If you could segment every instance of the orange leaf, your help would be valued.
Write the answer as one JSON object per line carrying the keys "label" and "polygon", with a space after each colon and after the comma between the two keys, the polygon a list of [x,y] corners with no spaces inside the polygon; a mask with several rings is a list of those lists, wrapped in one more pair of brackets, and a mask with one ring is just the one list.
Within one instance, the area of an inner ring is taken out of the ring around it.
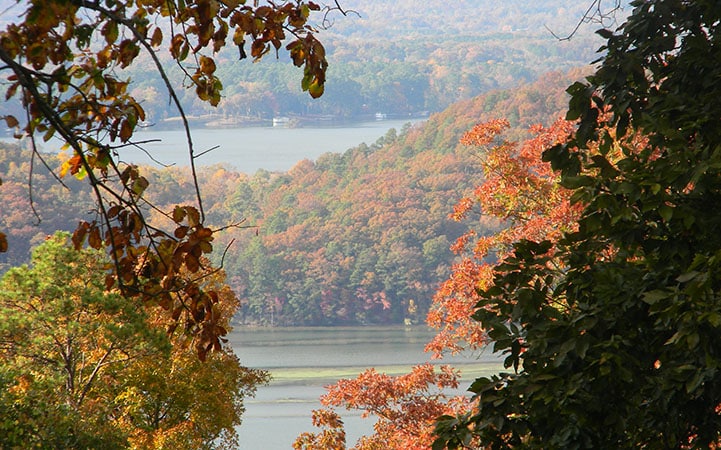
{"label": "orange leaf", "polygon": [[210,75],[214,73],[216,69],[215,61],[211,58],[201,55],[199,63],[200,63],[200,71],[208,75]]}

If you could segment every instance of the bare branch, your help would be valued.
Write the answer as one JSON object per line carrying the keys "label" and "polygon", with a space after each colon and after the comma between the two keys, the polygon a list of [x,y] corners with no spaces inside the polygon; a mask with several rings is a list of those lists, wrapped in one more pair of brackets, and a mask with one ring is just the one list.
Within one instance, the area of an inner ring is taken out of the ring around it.
{"label": "bare branch", "polygon": [[332,27],[334,23],[331,19],[328,18],[331,13],[335,11],[340,13],[346,17],[351,13],[359,18],[363,17],[358,12],[354,10],[344,9],[340,4],[338,0],[334,0],[334,6],[328,5],[324,6],[323,11],[324,11],[321,28],[324,29],[328,29]]}
{"label": "bare branch", "polygon": [[[592,1],[587,10],[579,20],[574,28],[569,34],[564,37],[560,36],[548,27],[549,26],[543,25],[552,36],[560,41],[567,41],[573,38],[583,24],[592,23],[599,23],[603,28],[607,28],[616,22],[615,13],[623,9],[620,0],[613,0],[613,5],[608,10],[604,10],[603,5],[604,0],[592,0]],[[612,22],[607,24],[610,19]]]}

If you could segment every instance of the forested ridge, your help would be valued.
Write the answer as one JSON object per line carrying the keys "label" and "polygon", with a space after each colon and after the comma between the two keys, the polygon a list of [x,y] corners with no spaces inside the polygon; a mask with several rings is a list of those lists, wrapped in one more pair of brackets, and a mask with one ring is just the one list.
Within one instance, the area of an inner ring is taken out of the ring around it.
{"label": "forested ridge", "polygon": [[[323,32],[329,64],[324,96],[314,100],[301,92],[288,56],[280,54],[277,61],[269,57],[261,64],[239,64],[237,48],[223,49],[217,56],[217,73],[224,86],[221,102],[215,108],[195,97],[193,90],[181,89],[178,93],[189,114],[201,122],[216,125],[226,123],[253,123],[279,116],[319,119],[351,120],[371,116],[378,112],[398,117],[441,111],[459,100],[467,100],[494,89],[507,89],[538,79],[544,72],[566,71],[591,61],[600,42],[586,26],[571,41],[558,41],[550,32],[564,36],[574,28],[586,8],[582,3],[560,6],[550,1],[511,3],[488,1],[459,1],[449,8],[442,4],[428,3],[419,9],[414,1],[355,1],[341,2],[349,15],[333,14]],[[180,126],[177,120],[163,121],[178,116],[178,112],[168,107],[162,82],[144,69],[153,63],[145,54],[139,54],[140,64],[123,69],[120,74],[133,80],[129,90],[141,103],[147,115],[147,122],[160,126]],[[165,52],[158,52],[176,86],[189,84]],[[19,113],[20,105],[5,101],[0,107],[0,114]],[[7,11],[0,19],[11,17],[16,8],[2,8]],[[324,25],[320,19],[316,19],[319,29]],[[0,7],[10,2],[0,0]]]}
{"label": "forested ridge", "polygon": [[[563,87],[583,73],[577,70],[567,74],[550,73],[533,83],[505,91],[495,91],[454,105],[440,113],[432,115],[424,124],[388,132],[374,143],[362,144],[345,152],[325,154],[315,161],[302,160],[286,173],[274,173],[262,170],[254,174],[243,174],[222,166],[202,167],[200,177],[208,219],[215,228],[241,221],[250,228],[231,228],[220,233],[215,242],[214,262],[224,266],[230,283],[242,300],[239,320],[249,323],[283,325],[320,325],[422,322],[439,283],[447,274],[453,256],[449,247],[468,225],[448,219],[454,203],[471,189],[481,172],[478,155],[458,144],[459,136],[480,120],[502,117],[510,117],[518,138],[530,124],[547,123],[560,116],[566,102]],[[32,212],[28,188],[29,158],[9,145],[0,150],[0,178],[4,179],[0,199],[4,205],[14,205],[1,214],[2,228],[9,231],[10,253],[0,254],[3,269],[28,261],[30,248],[58,229],[73,230],[80,220],[88,220],[89,197],[77,194],[87,187],[73,178],[64,179],[67,189],[60,186],[36,160],[31,190],[35,209],[41,212],[39,225]],[[185,194],[185,201],[192,201],[190,173],[184,168],[141,168],[155,188],[147,197],[155,205],[165,207]],[[48,166],[56,168],[60,163],[53,155],[46,155]],[[494,228],[498,223],[490,220],[480,228]],[[155,213],[151,221],[160,222],[165,218]]]}

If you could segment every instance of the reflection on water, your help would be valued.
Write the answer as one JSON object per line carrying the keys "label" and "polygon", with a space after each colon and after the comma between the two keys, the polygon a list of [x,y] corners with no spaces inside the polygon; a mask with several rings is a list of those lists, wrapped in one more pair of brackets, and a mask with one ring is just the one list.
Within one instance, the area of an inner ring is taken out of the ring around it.
{"label": "reflection on water", "polygon": [[[247,400],[243,424],[240,428],[241,449],[289,449],[296,436],[304,431],[314,431],[310,418],[311,409],[319,408],[318,397],[325,392],[323,386],[333,383],[336,379],[353,377],[366,368],[373,367],[382,372],[393,373],[407,372],[412,366],[428,361],[431,356],[423,352],[424,345],[433,337],[433,330],[423,327],[390,327],[288,328],[238,328],[230,336],[230,343],[245,366],[269,370],[276,377],[270,385],[259,389],[256,398]],[[438,362],[445,364],[452,364],[467,373],[462,384],[464,388],[470,384],[470,380],[484,373],[491,373],[500,370],[499,359],[487,351],[473,354],[459,355]],[[346,427],[348,443],[353,444],[361,435],[372,433],[372,419],[362,419],[359,412],[341,411]]]}

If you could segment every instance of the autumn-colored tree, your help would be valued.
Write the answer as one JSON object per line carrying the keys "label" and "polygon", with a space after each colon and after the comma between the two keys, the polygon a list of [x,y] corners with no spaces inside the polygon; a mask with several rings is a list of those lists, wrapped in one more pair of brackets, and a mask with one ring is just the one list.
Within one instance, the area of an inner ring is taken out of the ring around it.
{"label": "autumn-colored tree", "polygon": [[[179,2],[161,0],[108,2],[65,0],[33,0],[23,4],[27,9],[0,33],[0,71],[6,73],[6,99],[18,98],[26,116],[5,115],[5,122],[18,136],[28,139],[33,150],[33,159],[43,160],[37,150],[36,139],[61,138],[68,150],[57,177],[71,175],[88,180],[96,203],[97,220],[80,222],[73,238],[74,245],[109,249],[114,263],[115,280],[108,276],[108,288],[115,281],[123,294],[167,308],[178,298],[183,307],[172,316],[196,337],[196,347],[201,359],[212,349],[220,350],[219,336],[225,333],[211,314],[218,293],[201,290],[191,277],[180,276],[181,272],[193,274],[200,270],[200,256],[211,251],[214,230],[205,225],[205,215],[194,164],[198,154],[175,86],[171,84],[159,53],[164,50],[185,75],[185,83],[202,100],[216,106],[221,101],[222,84],[216,73],[217,66],[213,55],[228,44],[237,48],[240,60],[249,56],[256,61],[271,52],[279,52],[284,42],[294,65],[304,68],[301,86],[315,98],[323,93],[327,63],[324,49],[308,22],[311,12],[321,10],[314,1],[301,1],[247,5],[245,0],[226,2],[206,0]],[[123,147],[143,144],[134,140],[134,131],[145,118],[143,107],[129,92],[130,81],[118,77],[119,70],[133,66],[142,52],[150,58],[152,69],[162,81],[170,101],[177,109],[186,131],[189,162],[193,172],[195,204],[176,206],[165,213],[173,225],[163,229],[151,226],[145,219],[149,205],[143,196],[150,183],[137,166],[122,162]],[[0,253],[7,250],[6,234],[0,233]]]}
{"label": "autumn-colored tree", "polygon": [[[256,386],[267,381],[268,373],[244,368],[228,348],[212,353],[204,363],[198,360],[192,347],[177,340],[190,339],[179,335],[170,340],[165,330],[172,317],[148,316],[144,309],[130,303],[116,290],[105,290],[104,275],[110,264],[100,252],[90,249],[78,251],[71,246],[69,234],[57,234],[35,249],[32,265],[11,269],[0,281],[0,394],[0,448],[39,447],[45,448],[166,448],[172,445],[178,448],[234,448],[237,428],[243,409],[243,398],[254,393]],[[215,311],[226,328],[238,304],[234,296],[223,284],[222,273],[208,274],[205,282],[221,293]]]}
{"label": "autumn-colored tree", "polygon": [[427,318],[429,325],[440,330],[426,349],[438,356],[447,351],[457,352],[466,347],[477,350],[488,342],[484,328],[471,318],[479,299],[478,291],[486,288],[492,280],[494,265],[504,260],[514,242],[524,239],[532,240],[558,237],[564,232],[572,230],[580,209],[580,205],[570,205],[570,191],[558,185],[558,177],[541,157],[544,150],[567,139],[573,126],[571,122],[559,120],[547,128],[537,126],[530,129],[532,136],[521,143],[505,141],[501,137],[509,125],[506,119],[477,124],[461,138],[461,143],[474,148],[483,165],[483,182],[474,190],[473,195],[462,198],[455,206],[451,217],[459,221],[472,213],[477,217],[491,216],[499,220],[499,231],[490,234],[473,227],[453,245],[453,249],[459,256],[459,260],[453,265],[450,276],[440,287],[434,298],[433,308]]}
{"label": "autumn-colored tree", "polygon": [[294,449],[345,449],[345,434],[342,421],[333,408],[339,406],[363,411],[363,417],[373,416],[377,418],[373,435],[362,437],[353,448],[359,450],[369,450],[382,448],[418,450],[428,448],[433,439],[434,420],[441,414],[456,414],[470,409],[470,399],[463,396],[449,396],[442,390],[458,388],[458,372],[449,366],[444,366],[437,370],[430,363],[415,366],[409,374],[395,376],[379,373],[374,369],[368,369],[353,380],[345,379],[329,387],[327,393],[321,397],[321,402],[326,408],[313,411],[313,425],[323,429],[318,433],[302,433],[294,443]]}
{"label": "autumn-colored tree", "polygon": [[[435,297],[432,311],[428,315],[429,324],[441,329],[426,349],[439,356],[446,352],[457,352],[466,347],[478,349],[489,343],[487,333],[471,316],[480,298],[477,292],[492,283],[494,264],[508,256],[512,243],[518,240],[558,236],[572,229],[581,207],[570,205],[570,191],[558,185],[558,178],[549,165],[541,160],[542,153],[548,146],[564,142],[572,129],[572,123],[560,119],[548,128],[537,126],[530,128],[531,137],[520,143],[503,140],[503,133],[510,127],[506,120],[495,120],[477,125],[462,137],[461,142],[472,149],[483,162],[483,181],[471,195],[460,200],[452,213],[454,220],[462,221],[472,214],[477,215],[479,222],[490,215],[498,220],[498,231],[490,234],[483,230],[471,230],[459,238],[452,248],[461,256]],[[445,365],[438,374],[429,363],[415,368],[408,374],[395,377],[369,370],[352,380],[342,380],[331,386],[321,400],[327,408],[314,412],[313,423],[324,430],[319,433],[305,433],[296,440],[296,448],[326,448],[319,445],[326,442],[337,442],[342,430],[342,422],[333,408],[339,406],[364,411],[364,415],[377,417],[374,434],[361,439],[354,448],[431,449],[436,419],[440,414],[458,416],[469,413],[473,408],[471,398],[445,395],[443,389],[458,387],[458,372]]]}

